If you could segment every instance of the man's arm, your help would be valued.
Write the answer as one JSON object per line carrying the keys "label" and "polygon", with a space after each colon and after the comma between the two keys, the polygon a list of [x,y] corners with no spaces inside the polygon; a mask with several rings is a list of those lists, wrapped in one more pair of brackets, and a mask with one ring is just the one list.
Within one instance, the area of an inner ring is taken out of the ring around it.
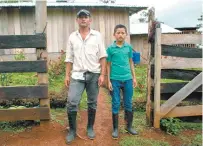
{"label": "man's arm", "polygon": [[73,55],[74,57],[73,52],[73,47],[71,43],[70,38],[71,37],[70,35],[68,42],[66,50],[66,59],[65,60],[66,64],[66,68],[65,81],[65,85],[68,87],[70,83],[70,79],[71,73],[73,62]]}
{"label": "man's arm", "polygon": [[66,65],[66,70],[65,81],[65,85],[68,87],[70,83],[70,77],[71,79],[70,75],[71,77],[72,63],[71,62],[67,62]]}
{"label": "man's arm", "polygon": [[102,75],[106,75],[106,57],[100,58],[100,62],[99,60],[101,66],[101,70],[100,74]]}

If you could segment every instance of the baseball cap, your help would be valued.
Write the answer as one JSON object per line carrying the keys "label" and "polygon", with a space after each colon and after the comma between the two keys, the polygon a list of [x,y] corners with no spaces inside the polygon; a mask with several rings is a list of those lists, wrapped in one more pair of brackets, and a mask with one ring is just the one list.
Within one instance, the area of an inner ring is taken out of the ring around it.
{"label": "baseball cap", "polygon": [[82,9],[77,13],[77,17],[80,17],[82,15],[90,16],[90,12],[88,10]]}

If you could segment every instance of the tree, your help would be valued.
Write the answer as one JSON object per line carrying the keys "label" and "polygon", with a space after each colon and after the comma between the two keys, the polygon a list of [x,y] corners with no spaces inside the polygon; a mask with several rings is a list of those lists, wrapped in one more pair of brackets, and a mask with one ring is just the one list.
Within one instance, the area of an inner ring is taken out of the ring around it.
{"label": "tree", "polygon": [[140,14],[138,19],[140,23],[147,23],[148,21],[148,11],[147,10],[143,10]]}
{"label": "tree", "polygon": [[202,15],[201,13],[200,18],[197,19],[198,21],[197,27],[199,28],[203,27],[203,13]]}

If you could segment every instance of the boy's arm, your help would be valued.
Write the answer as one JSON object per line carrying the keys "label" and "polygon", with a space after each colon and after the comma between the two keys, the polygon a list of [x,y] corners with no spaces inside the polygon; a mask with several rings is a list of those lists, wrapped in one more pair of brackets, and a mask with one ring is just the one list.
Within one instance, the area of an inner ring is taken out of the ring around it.
{"label": "boy's arm", "polygon": [[134,64],[132,58],[129,59],[130,64],[131,72],[133,79],[133,87],[135,88],[137,85],[136,77],[135,72]]}

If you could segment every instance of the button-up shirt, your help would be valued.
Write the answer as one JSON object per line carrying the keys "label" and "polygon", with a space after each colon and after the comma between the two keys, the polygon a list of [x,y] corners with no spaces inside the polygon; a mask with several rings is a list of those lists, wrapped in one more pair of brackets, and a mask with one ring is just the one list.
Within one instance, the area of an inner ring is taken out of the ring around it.
{"label": "button-up shirt", "polygon": [[72,78],[77,79],[84,79],[83,74],[83,73],[87,71],[95,73],[100,73],[101,69],[100,63],[99,60],[104,57],[107,57],[106,49],[105,49],[101,34],[97,31],[91,29],[89,34],[88,34],[84,40],[82,38],[78,30],[72,33],[71,34],[69,37],[67,46],[66,51],[66,57],[65,62],[69,62],[73,63],[72,76]]}

